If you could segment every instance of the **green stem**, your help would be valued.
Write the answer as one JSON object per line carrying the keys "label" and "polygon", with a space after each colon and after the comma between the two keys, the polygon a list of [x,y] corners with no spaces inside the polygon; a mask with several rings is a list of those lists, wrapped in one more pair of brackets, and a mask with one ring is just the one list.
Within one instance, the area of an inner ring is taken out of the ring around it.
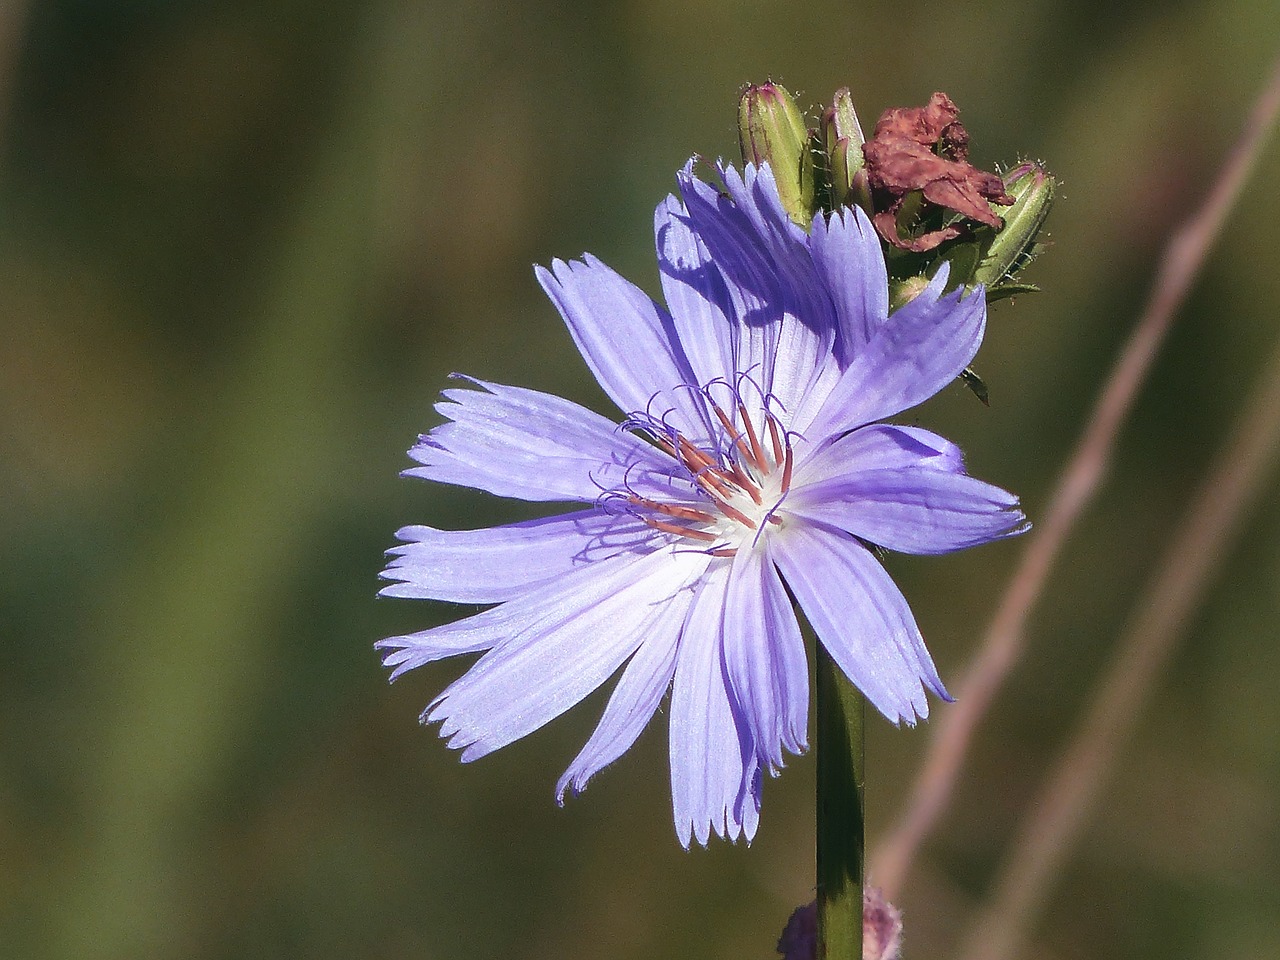
{"label": "green stem", "polygon": [[862,960],[862,928],[864,841],[864,727],[865,699],[819,644],[817,651],[817,856],[818,960]]}

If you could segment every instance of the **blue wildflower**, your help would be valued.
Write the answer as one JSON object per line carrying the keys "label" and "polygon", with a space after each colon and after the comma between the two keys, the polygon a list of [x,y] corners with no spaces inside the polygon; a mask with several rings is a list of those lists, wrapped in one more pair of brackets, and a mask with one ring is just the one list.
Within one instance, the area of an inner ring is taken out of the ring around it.
{"label": "blue wildflower", "polygon": [[437,409],[447,420],[413,446],[410,475],[531,501],[585,503],[585,508],[531,521],[469,532],[406,526],[386,572],[385,595],[496,605],[457,622],[379,642],[393,676],[445,656],[484,654],[422,714],[470,762],[545,725],[622,670],[598,727],[557,784],[560,802],[629,748],[671,689],[669,745],[675,827],[681,843],[755,835],[762,776],[806,748],[810,679],[793,597],[833,659],[879,711],[896,723],[927,716],[926,689],[948,698],[907,603],[867,545],[916,554],[944,553],[1019,533],[1027,526],[1014,496],[965,474],[960,449],[930,431],[880,422],[925,400],[954,380],[978,350],[986,321],[983,295],[944,294],[945,270],[919,296],[889,316],[886,267],[875,230],[857,208],[816,217],[808,234],[789,220],[767,166],[721,167],[724,192],[682,170],[679,187],[655,212],[656,243],[665,308],[592,256],[537,271],[594,376],[626,417],[620,425],[554,395],[476,380],[445,392]]}

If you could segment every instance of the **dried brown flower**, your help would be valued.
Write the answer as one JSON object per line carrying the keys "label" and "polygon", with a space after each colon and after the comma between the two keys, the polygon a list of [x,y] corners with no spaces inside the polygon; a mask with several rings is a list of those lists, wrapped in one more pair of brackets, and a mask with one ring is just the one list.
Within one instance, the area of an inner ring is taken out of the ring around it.
{"label": "dried brown flower", "polygon": [[907,196],[918,190],[926,203],[946,208],[979,223],[998,228],[1002,221],[989,207],[989,202],[1006,206],[1013,203],[999,177],[968,164],[968,133],[958,119],[958,109],[945,93],[935,92],[925,107],[889,109],[876,124],[873,137],[863,145],[867,173],[876,209],[873,220],[882,238],[898,248],[922,253],[962,234],[962,224],[952,224],[909,237],[900,236],[898,217]]}

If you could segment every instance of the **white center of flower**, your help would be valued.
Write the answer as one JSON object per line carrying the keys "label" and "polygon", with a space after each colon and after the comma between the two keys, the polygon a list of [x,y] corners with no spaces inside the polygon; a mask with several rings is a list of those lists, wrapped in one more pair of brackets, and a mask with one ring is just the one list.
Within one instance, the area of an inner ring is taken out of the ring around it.
{"label": "white center of flower", "polygon": [[700,495],[697,500],[657,501],[633,495],[627,499],[640,510],[639,517],[652,528],[700,543],[715,556],[731,556],[742,546],[752,547],[769,524],[781,524],[777,509],[791,485],[794,457],[791,441],[772,413],[764,413],[764,430],[757,430],[743,402],[737,404],[737,423],[715,402],[708,404],[724,429],[722,448],[717,455],[703,450],[677,431],[652,436],[657,445],[685,468]]}

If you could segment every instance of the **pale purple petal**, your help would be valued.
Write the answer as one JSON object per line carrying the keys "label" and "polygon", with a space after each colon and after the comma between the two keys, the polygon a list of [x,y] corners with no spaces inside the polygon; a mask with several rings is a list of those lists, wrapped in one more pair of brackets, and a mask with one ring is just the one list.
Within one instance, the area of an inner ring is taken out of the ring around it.
{"label": "pale purple petal", "polygon": [[499,647],[527,630],[540,628],[580,602],[583,596],[595,596],[610,589],[610,584],[626,578],[637,557],[630,554],[622,554],[593,564],[581,566],[554,579],[526,589],[518,598],[472,616],[412,634],[387,638],[376,643],[375,648],[384,651],[383,665],[394,669],[390,679],[394,680],[407,671],[442,658]]}
{"label": "pale purple petal", "polygon": [[[694,176],[691,163],[677,178],[688,215],[688,222],[710,253],[726,283],[732,322],[736,326],[734,372],[751,377],[766,394],[772,389],[777,333],[781,318],[781,295],[774,271],[760,248],[752,225],[734,203],[715,188]],[[753,415],[760,413],[761,403],[757,401],[748,407]]]}
{"label": "pale purple petal", "polygon": [[599,577],[583,578],[578,590],[550,608],[546,615],[486,654],[427,709],[425,722],[441,722],[440,733],[467,763],[522,737],[551,721],[600,686],[644,642],[650,619],[704,570],[709,558],[704,554],[667,550],[624,563],[604,562],[586,569],[601,569]]}
{"label": "pale purple petal", "polygon": [[435,428],[408,452],[422,466],[404,471],[405,475],[481,489],[497,495],[535,501],[596,501],[603,492],[625,486],[644,496],[688,495],[690,484],[671,476],[672,462],[649,445],[603,417],[562,398],[532,390],[472,380],[482,389],[447,389],[436,409],[451,421]]}
{"label": "pale purple petal", "polygon": [[1017,498],[999,488],[966,475],[919,467],[879,470],[864,470],[792,491],[787,503],[790,512],[805,519],[840,528],[868,542],[909,554],[943,554],[1023,533],[1027,528],[1025,517],[1017,507]]}
{"label": "pale purple petal", "polygon": [[829,349],[837,331],[837,317],[834,305],[811,256],[808,234],[792,220],[779,197],[773,173],[766,164],[758,167],[748,164],[741,175],[733,168],[722,165],[719,169],[727,190],[754,229],[756,241],[777,273],[779,290],[784,306],[783,323],[797,322],[808,329],[818,343],[802,345],[804,351]]}
{"label": "pale purple petal", "polygon": [[791,603],[765,550],[743,547],[738,550],[731,567],[725,605],[722,645],[726,670],[734,695],[750,725],[758,753],[773,771],[784,766],[783,749],[797,754],[807,748],[806,731],[809,697],[807,656]]}
{"label": "pale purple petal", "polygon": [[777,274],[778,291],[784,306],[783,323],[798,322],[817,338],[818,345],[804,345],[805,350],[829,348],[836,331],[836,316],[831,298],[823,286],[809,250],[809,236],[792,219],[782,204],[771,169],[766,165],[758,167],[748,164],[741,175],[733,168],[722,165],[719,170],[728,192],[753,229],[756,243]]}
{"label": "pale purple petal", "polygon": [[754,753],[745,759],[743,781],[733,808],[728,814],[726,838],[736,840],[740,834],[749,844],[754,837],[758,827],[762,796],[762,771],[757,754]]}
{"label": "pale purple petal", "polygon": [[749,840],[754,830],[753,798],[758,812],[758,795],[749,789],[756,777],[755,751],[748,728],[732,700],[722,662],[720,636],[730,564],[720,563],[710,565],[700,582],[679,643],[671,703],[669,744],[674,824],[680,841],[687,849],[694,838],[705,847],[712,833],[733,840],[750,823]]}
{"label": "pale purple petal", "polygon": [[676,426],[693,433],[706,426],[703,409],[693,393],[680,385],[698,385],[667,311],[637,287],[588,253],[582,261],[553,261],[551,271],[538,266],[536,273],[541,285],[560,312],[583,357],[599,384],[625,414],[650,413],[659,416],[673,408]]}
{"label": "pale purple petal", "polygon": [[374,648],[383,651],[382,666],[393,669],[388,681],[394,681],[407,672],[432,662],[454,656],[487,650],[502,638],[511,628],[504,616],[507,612],[505,606],[468,618],[410,634],[385,638],[374,643]]}
{"label": "pale purple petal", "polygon": [[839,324],[839,335],[836,341],[836,356],[841,368],[847,367],[854,357],[875,335],[888,317],[888,279],[881,245],[874,227],[859,207],[837,210],[827,217],[820,213],[814,219],[810,233],[810,251],[819,275],[831,294]]}
{"label": "pale purple petal", "polygon": [[737,329],[735,321],[730,318],[731,309],[724,280],[705,246],[688,223],[688,215],[677,197],[670,196],[655,210],[655,239],[661,284],[674,326],[699,386],[720,378],[731,382],[735,374],[734,358]]}
{"label": "pale purple petal", "polygon": [[557,801],[563,805],[566,792],[581,793],[592,776],[619,757],[631,747],[649,722],[670,685],[674,674],[677,646],[693,596],[692,590],[682,590],[650,616],[643,642],[626,667],[593,734],[558,782],[556,789]]}
{"label": "pale purple petal", "polygon": [[834,530],[797,524],[775,540],[775,554],[782,573],[825,649],[848,677],[879,711],[893,722],[910,724],[929,715],[923,686],[949,700],[905,599],[876,559],[854,539]]}
{"label": "pale purple petal", "polygon": [[812,422],[797,421],[793,427],[814,442],[893,415],[923,402],[954,380],[978,352],[985,326],[985,297],[980,289],[965,298],[959,291],[940,297],[947,275],[946,265],[920,295],[894,313],[852,361]]}
{"label": "pale purple petal", "polygon": [[963,455],[956,445],[929,431],[916,427],[881,424],[872,424],[855,430],[820,448],[797,464],[792,490],[787,499],[788,506],[798,493],[807,486],[847,476],[859,470],[917,467],[956,473],[964,472]]}
{"label": "pale purple petal", "polygon": [[790,220],[779,200],[772,174],[767,167],[747,167],[743,176],[731,167],[718,168],[730,196],[724,197],[711,186],[695,179],[688,167],[680,183],[692,224],[723,273],[741,325],[738,371],[757,378],[763,390],[774,395],[782,407],[794,411],[802,406],[827,362],[835,336],[835,311],[811,261],[804,232]]}
{"label": "pale purple petal", "polygon": [[729,195],[738,208],[749,221],[765,248],[788,258],[807,244],[806,231],[793,221],[781,201],[773,172],[768,165],[745,164],[741,173],[732,165],[717,163],[717,169]]}
{"label": "pale purple petal", "polygon": [[393,558],[380,576],[397,582],[380,590],[382,596],[442,600],[463,603],[497,603],[521,596],[534,586],[562,576],[586,564],[626,552],[647,552],[653,548],[655,531],[630,514],[614,514],[597,508],[478,530],[447,531],[421,525],[405,527],[396,534],[405,543],[388,551]]}

